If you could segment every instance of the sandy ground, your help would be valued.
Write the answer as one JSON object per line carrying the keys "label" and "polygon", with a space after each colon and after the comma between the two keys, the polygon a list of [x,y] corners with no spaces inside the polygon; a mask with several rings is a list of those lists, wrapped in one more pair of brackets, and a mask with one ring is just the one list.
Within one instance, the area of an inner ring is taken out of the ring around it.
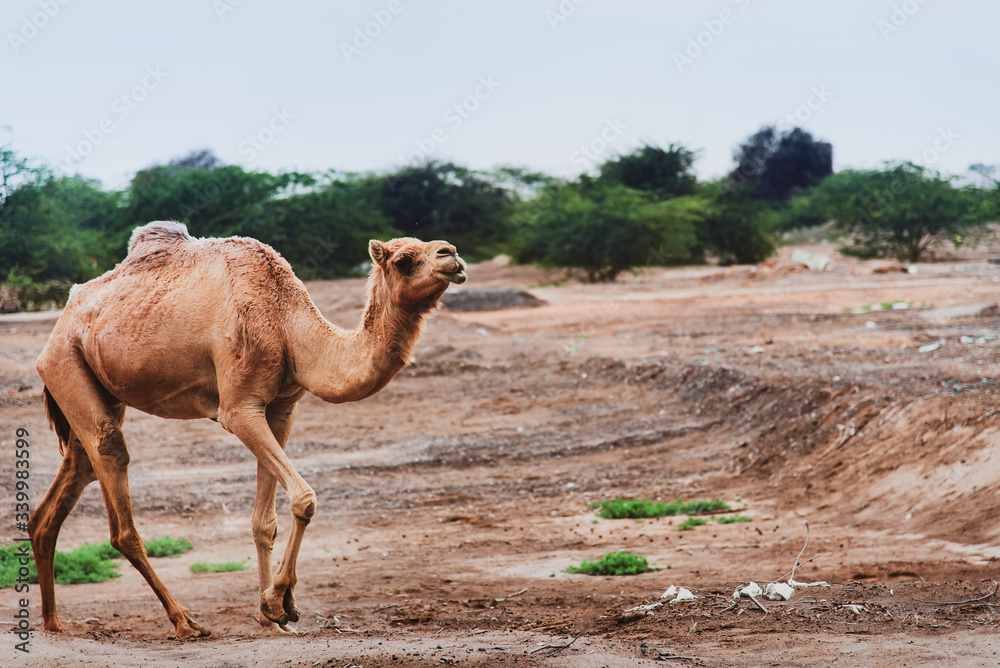
{"label": "sandy ground", "polygon": [[[834,256],[826,273],[793,269],[788,248],[767,267],[655,269],[605,285],[585,285],[557,273],[487,262],[471,268],[468,286],[524,288],[547,303],[542,308],[437,313],[418,346],[415,361],[378,395],[360,403],[336,406],[304,398],[287,451],[319,496],[319,509],[302,546],[296,599],[302,612],[298,636],[262,636],[256,620],[257,578],[250,524],[256,462],[241,444],[212,421],[167,421],[130,410],[125,426],[137,523],[144,537],[185,536],[195,544],[193,552],[152,562],[171,590],[214,635],[194,642],[169,640],[172,627],[148,586],[126,562],[115,581],[56,588],[65,634],[34,633],[29,656],[14,651],[16,636],[5,633],[0,665],[307,666],[462,665],[640,666],[994,666],[1000,664],[1000,595],[995,595],[1000,531],[1000,422],[997,415],[1000,316],[937,317],[937,307],[997,301],[1000,270],[989,247],[903,273],[872,273],[880,263],[841,259],[827,245],[809,247]],[[0,319],[0,480],[13,480],[14,429],[30,430],[32,499],[39,502],[60,463],[56,440],[46,424],[33,364],[52,327],[52,317],[14,315]],[[678,532],[678,519],[598,521],[588,503],[618,497],[725,498],[754,521]],[[316,303],[335,324],[355,326],[363,302],[362,280],[310,283]],[[100,491],[92,484],[62,530],[61,550],[109,536]],[[627,578],[566,574],[565,567],[621,549],[643,554],[661,570]],[[788,602],[732,600],[736,586],[786,578],[801,551],[796,581],[827,581],[829,587],[799,588]],[[642,612],[629,609],[654,602],[669,585],[687,587],[699,598]],[[248,571],[194,576],[189,564],[248,560]],[[904,300],[912,307],[849,314],[848,307]],[[9,623],[16,597],[10,589],[0,591],[0,621]],[[288,505],[279,491],[279,550],[288,534]],[[32,620],[40,622],[38,591],[30,591]],[[3,544],[21,534],[5,523]]]}

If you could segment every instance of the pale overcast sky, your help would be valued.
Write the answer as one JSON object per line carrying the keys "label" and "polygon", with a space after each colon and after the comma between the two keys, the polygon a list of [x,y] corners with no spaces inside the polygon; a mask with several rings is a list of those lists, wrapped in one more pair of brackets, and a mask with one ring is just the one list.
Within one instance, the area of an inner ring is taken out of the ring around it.
{"label": "pale overcast sky", "polygon": [[691,2],[640,0],[368,0],[353,2],[250,0],[175,0],[155,3],[118,0],[5,0],[0,16],[3,85],[0,94],[0,126],[11,126],[16,150],[121,188],[136,170],[206,147],[226,162],[264,170],[386,170],[425,156],[485,169],[501,165],[520,165],[572,177],[593,162],[648,142],[700,150],[696,168],[701,177],[721,176],[731,167],[733,147],[761,126],[787,119],[834,145],[835,167],[875,167],[884,161],[920,158],[945,172],[962,173],[973,163],[1000,164],[1000,55],[995,34],[1000,23],[1000,4],[981,0],[718,0]]}

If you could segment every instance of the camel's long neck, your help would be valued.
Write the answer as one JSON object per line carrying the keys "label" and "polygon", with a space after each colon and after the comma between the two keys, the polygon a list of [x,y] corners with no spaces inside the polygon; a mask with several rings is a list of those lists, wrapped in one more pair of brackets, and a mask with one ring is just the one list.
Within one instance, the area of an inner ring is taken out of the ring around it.
{"label": "camel's long neck", "polygon": [[323,400],[336,403],[360,400],[382,389],[403,367],[410,358],[427,312],[436,305],[436,300],[406,308],[395,303],[377,274],[373,272],[368,288],[368,297],[361,324],[356,330],[345,331],[332,325],[316,312],[309,317],[304,336],[299,335],[293,346],[296,380],[307,390]]}

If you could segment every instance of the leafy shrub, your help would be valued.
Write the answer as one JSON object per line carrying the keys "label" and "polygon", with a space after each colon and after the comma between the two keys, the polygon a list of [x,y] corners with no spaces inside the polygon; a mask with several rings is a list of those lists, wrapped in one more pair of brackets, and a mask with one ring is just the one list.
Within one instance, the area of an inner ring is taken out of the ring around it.
{"label": "leafy shrub", "polygon": [[43,310],[47,308],[61,308],[67,302],[70,285],[70,281],[47,281],[37,282],[32,280],[27,273],[15,266],[9,272],[6,278],[0,285],[0,311],[5,312],[30,311]]}
{"label": "leafy shrub", "polygon": [[144,542],[148,556],[153,557],[176,557],[189,551],[193,548],[192,544],[187,538],[174,539],[167,535],[162,538]]}
{"label": "leafy shrub", "polygon": [[708,521],[704,519],[695,517],[688,517],[676,527],[676,531],[683,531],[692,530],[696,527],[708,524]]}
{"label": "leafy shrub", "polygon": [[581,573],[591,575],[633,575],[658,570],[650,565],[645,557],[623,551],[613,553],[607,553],[600,560],[591,562],[584,560],[578,567],[568,566],[565,572],[573,574]]}
{"label": "leafy shrub", "polygon": [[754,264],[765,260],[774,253],[776,246],[773,231],[778,222],[776,211],[765,201],[752,199],[744,188],[723,185],[706,188],[707,193],[714,198],[703,220],[696,227],[697,238],[704,246],[717,254],[722,264]]}
{"label": "leafy shrub", "polygon": [[605,519],[646,518],[682,515],[694,515],[725,510],[729,510],[730,506],[719,499],[684,502],[680,500],[667,504],[646,499],[627,500],[618,498],[612,501],[604,501],[589,505],[593,508],[600,508],[596,514]]}
{"label": "leafy shrub", "polygon": [[[193,549],[192,543],[187,538],[174,539],[168,535],[163,538],[143,541],[148,557],[175,557]],[[94,547],[99,548],[102,559],[108,560],[124,558],[122,554],[112,547],[109,540]]]}
{"label": "leafy shrub", "polygon": [[510,246],[514,260],[523,263],[534,262],[551,267],[577,267],[584,270],[589,281],[612,281],[623,271],[639,267],[701,262],[702,257],[695,229],[705,214],[708,202],[693,196],[656,201],[646,193],[621,186],[598,186],[586,178],[578,182],[549,186],[523,208],[524,223]]}
{"label": "leafy shrub", "polygon": [[190,572],[198,574],[240,571],[246,570],[250,567],[244,562],[236,562],[212,563],[201,561],[193,564],[189,566]]}
{"label": "leafy shrub", "polygon": [[954,187],[952,179],[910,163],[888,164],[883,170],[844,170],[825,179],[815,190],[812,197],[818,201],[828,217],[836,219],[837,228],[848,234],[851,244],[840,252],[862,258],[893,257],[902,261],[918,262],[935,241],[949,239],[958,245],[960,240],[983,233],[983,227],[990,217],[990,211],[982,206],[982,193],[973,188]]}
{"label": "leafy shrub", "polygon": [[[85,544],[69,552],[57,551],[55,555],[54,566],[55,583],[62,584],[97,583],[121,576],[117,569],[118,564],[112,561],[110,546],[110,542],[103,544]],[[8,548],[0,547],[0,589],[15,586],[20,566],[15,545]],[[32,555],[28,565],[29,572],[28,579],[30,583],[38,584],[38,571]]]}

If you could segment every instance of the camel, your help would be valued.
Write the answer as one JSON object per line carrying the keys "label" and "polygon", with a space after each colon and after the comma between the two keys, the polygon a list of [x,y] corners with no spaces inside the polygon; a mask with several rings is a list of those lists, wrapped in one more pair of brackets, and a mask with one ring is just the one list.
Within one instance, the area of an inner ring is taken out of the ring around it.
{"label": "camel", "polygon": [[[343,330],[323,318],[289,264],[271,247],[250,238],[192,238],[183,223],[154,222],[134,230],[126,259],[113,270],[74,289],[35,366],[44,383],[43,397],[50,425],[57,434],[63,460],[53,483],[29,521],[29,532],[38,571],[44,630],[61,632],[54,594],[54,555],[59,529],[89,483],[99,481],[109,520],[111,543],[142,574],[163,605],[179,639],[210,635],[210,631],[195,621],[154,572],[133,521],[128,478],[129,452],[122,430],[126,405],[160,417],[180,419],[210,418],[238,437],[257,458],[257,487],[251,525],[259,566],[260,624],[270,632],[295,632],[288,624],[299,619],[293,595],[297,557],[305,530],[316,511],[316,494],[295,469],[284,451],[295,415],[296,403],[308,392],[331,403],[358,401],[379,392],[408,362],[425,318],[450,284],[466,282],[465,264],[450,243],[404,238],[368,244],[372,263],[363,318],[357,330]],[[292,512],[292,527],[279,568],[272,576],[271,555],[277,532],[276,483],[283,486]]]}

